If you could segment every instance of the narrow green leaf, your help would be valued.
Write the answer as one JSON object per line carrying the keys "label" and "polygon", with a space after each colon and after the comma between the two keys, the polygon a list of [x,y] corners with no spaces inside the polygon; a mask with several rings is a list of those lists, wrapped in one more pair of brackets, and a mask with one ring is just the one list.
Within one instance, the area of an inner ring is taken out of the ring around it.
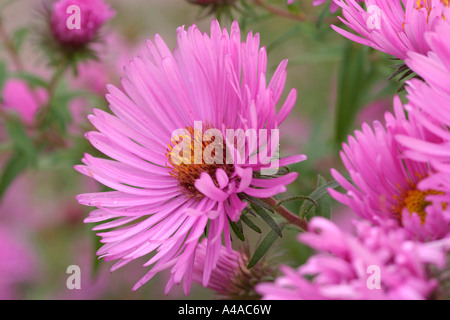
{"label": "narrow green leaf", "polygon": [[13,118],[6,122],[5,121],[5,126],[8,133],[12,141],[14,149],[19,153],[27,158],[34,159],[37,153],[34,145],[30,137],[27,135],[24,127],[20,120]]}
{"label": "narrow green leaf", "polygon": [[363,90],[366,86],[369,71],[367,66],[370,65],[367,60],[369,50],[366,46],[357,45],[353,43],[348,43],[344,50],[343,57],[340,67],[338,77],[338,86],[336,103],[335,128],[335,140],[337,145],[344,141],[352,126],[357,113],[361,106],[361,98],[364,94]]}
{"label": "narrow green leaf", "polygon": [[[330,188],[336,188],[340,186],[339,183],[334,180],[329,182],[324,183],[323,178],[319,177],[319,184],[320,184],[308,197],[319,203],[322,198],[327,195],[328,195],[328,193],[327,189]],[[299,211],[299,215],[304,219],[305,215],[315,206],[310,202],[304,201],[301,206]]]}
{"label": "narrow green leaf", "polygon": [[26,156],[19,153],[16,153],[11,156],[2,169],[2,173],[0,177],[0,198],[1,200],[5,192],[17,176],[27,168],[29,162]]}
{"label": "narrow green leaf", "polygon": [[242,224],[239,228],[239,225],[236,223],[235,223],[228,219],[229,223],[230,226],[233,231],[241,241],[245,241],[245,237],[242,231]]}
{"label": "narrow green leaf", "polygon": [[252,209],[263,219],[276,234],[280,237],[282,237],[282,232],[278,225],[277,224],[269,214],[262,208],[257,206],[258,205],[251,204]]}
{"label": "narrow green leaf", "polygon": [[[0,91],[2,90],[5,82],[7,78],[7,69],[5,61],[0,61]],[[2,99],[0,96],[0,100]]]}
{"label": "narrow green leaf", "polygon": [[297,200],[305,200],[309,201],[317,207],[318,206],[317,202],[313,199],[307,196],[301,195],[298,195],[294,196],[282,199],[277,202],[277,206],[281,206],[283,204],[287,202],[289,202]]}
{"label": "narrow green leaf", "polygon": [[246,194],[242,193],[238,195],[241,199],[246,200],[250,203],[255,205],[260,208],[264,208],[272,212],[273,212],[273,209],[267,204],[258,198],[252,197]]}
{"label": "narrow green leaf", "polygon": [[21,48],[29,32],[29,29],[25,27],[15,30],[12,36],[12,40],[16,51],[20,51]]}
{"label": "narrow green leaf", "polygon": [[253,230],[258,233],[261,233],[261,229],[255,224],[244,214],[242,214],[240,219],[250,228]]}
{"label": "narrow green leaf", "polygon": [[[248,264],[247,268],[249,269],[253,267],[261,260],[271,247],[278,238],[278,233],[273,230],[271,230],[262,241],[256,250]],[[283,223],[276,227],[278,227],[281,231],[284,227],[285,223]]]}

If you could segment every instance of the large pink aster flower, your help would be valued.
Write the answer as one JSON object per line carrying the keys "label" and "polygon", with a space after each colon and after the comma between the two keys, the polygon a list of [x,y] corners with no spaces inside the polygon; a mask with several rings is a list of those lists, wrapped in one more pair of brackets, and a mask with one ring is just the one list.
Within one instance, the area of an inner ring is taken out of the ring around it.
{"label": "large pink aster flower", "polygon": [[410,51],[426,54],[430,49],[424,37],[425,33],[433,30],[439,21],[446,20],[450,17],[449,6],[449,0],[365,0],[365,9],[354,0],[335,0],[335,3],[342,8],[344,18],[339,18],[343,23],[357,33],[355,34],[333,25],[332,28],[337,32],[353,41],[369,46],[403,60],[407,57],[408,50]]}
{"label": "large pink aster flower", "polygon": [[[415,79],[409,81],[406,89],[408,93],[408,103],[405,107],[408,113],[408,117],[414,122],[414,126],[420,131],[420,136],[413,136],[401,131],[397,133],[396,138],[404,150],[404,157],[427,164],[433,169],[433,173],[418,185],[423,190],[432,188],[439,193],[432,196],[435,201],[441,201],[443,207],[447,209],[450,202],[450,133],[449,129],[450,125],[450,46],[447,40],[450,35],[450,25],[442,21],[435,31],[425,35],[432,50],[427,56],[414,53],[410,53],[410,58],[406,60],[407,65],[426,81],[425,82]],[[447,223],[450,223],[450,216],[447,216]]]}
{"label": "large pink aster flower", "polygon": [[[347,234],[341,230],[329,220],[319,217],[311,219],[308,232],[300,235],[298,240],[319,251],[297,270],[287,267],[282,267],[283,275],[273,283],[264,283],[257,286],[257,291],[263,295],[263,299],[300,300],[333,300],[342,299],[371,300],[375,299],[394,300],[429,299],[438,287],[438,281],[430,275],[431,266],[435,269],[443,269],[446,265],[445,253],[450,249],[449,239],[424,244],[409,240],[404,230],[400,229],[389,230],[372,226],[366,221],[355,221],[356,235]],[[306,278],[312,276],[312,281]]]}
{"label": "large pink aster flower", "polygon": [[389,113],[386,116],[387,130],[377,121],[373,123],[373,130],[368,124],[363,124],[362,131],[356,131],[354,137],[350,136],[348,144],[343,144],[343,149],[341,157],[353,183],[350,182],[334,169],[331,170],[332,175],[346,191],[345,195],[333,189],[329,190],[331,196],[351,208],[361,217],[369,220],[377,225],[388,227],[404,227],[409,233],[412,238],[423,240],[439,239],[450,235],[450,212],[448,206],[443,203],[441,197],[448,195],[448,190],[444,191],[436,184],[425,189],[419,184],[429,176],[436,173],[426,162],[410,159],[405,157],[406,148],[397,142],[396,135],[402,134],[419,139],[425,139],[424,134],[413,118],[407,120],[400,100],[397,96],[394,101],[395,117]]}
{"label": "large pink aster flower", "polygon": [[[184,276],[184,289],[187,294],[191,284],[195,255],[199,240],[206,231],[207,235],[203,281],[206,287],[219,258],[223,239],[227,250],[231,250],[229,221],[237,221],[246,205],[238,196],[241,192],[253,197],[266,198],[285,191],[285,185],[295,180],[297,173],[291,173],[274,179],[259,179],[253,175],[268,166],[266,159],[255,157],[255,143],[245,144],[245,153],[235,152],[240,143],[227,140],[201,139],[202,134],[207,137],[209,132],[226,134],[227,129],[240,129],[245,132],[249,129],[276,129],[293,108],[297,93],[293,88],[278,113],[276,109],[285,83],[287,61],[281,62],[270,82],[266,85],[266,50],[259,47],[259,35],[248,34],[246,42],[242,42],[238,23],[233,23],[230,33],[221,29],[217,21],[211,21],[211,35],[202,34],[195,25],[186,30],[182,27],[178,29],[178,46],[172,53],[158,34],[152,42],[148,41],[148,50],[133,59],[126,68],[122,83],[125,93],[111,85],[107,97],[114,115],[98,110],[88,118],[100,132],[89,132],[86,136],[96,148],[113,160],[102,159],[87,155],[83,160],[86,166],[76,166],[77,170],[93,178],[116,191],[78,195],[79,203],[99,207],[84,221],[89,222],[103,222],[95,227],[105,244],[97,253],[106,260],[120,260],[111,268],[114,270],[144,255],[155,253],[144,266],[154,266],[133,288],[138,288],[160,271],[171,268],[171,276],[166,291],[174,284],[180,283]],[[209,162],[210,158],[191,157],[174,152],[180,145],[189,152],[197,148],[219,161]],[[304,160],[306,156],[298,155],[279,160],[278,167]],[[215,158],[219,154],[225,155],[226,150],[232,150],[239,162],[223,163],[223,157]],[[268,137],[269,146],[265,151],[273,150],[272,138]],[[212,152],[209,147],[214,144],[217,148]]]}

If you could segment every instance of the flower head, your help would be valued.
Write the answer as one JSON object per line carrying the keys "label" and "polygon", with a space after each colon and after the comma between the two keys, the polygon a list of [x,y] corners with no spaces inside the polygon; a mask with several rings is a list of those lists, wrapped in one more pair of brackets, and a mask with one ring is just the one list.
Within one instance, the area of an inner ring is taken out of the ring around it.
{"label": "flower head", "polygon": [[[286,190],[285,186],[296,179],[296,172],[270,179],[259,179],[255,175],[271,165],[266,161],[273,153],[275,131],[293,107],[296,99],[296,90],[292,90],[277,114],[276,106],[280,99],[286,79],[286,61],[281,62],[271,81],[266,85],[266,50],[259,47],[259,35],[248,34],[246,42],[242,42],[238,24],[234,22],[229,33],[214,20],[211,24],[211,35],[201,33],[195,25],[188,28],[179,27],[177,48],[172,53],[158,34],[152,42],[148,41],[148,49],[130,61],[122,81],[124,92],[111,85],[107,97],[114,115],[96,109],[89,119],[100,132],[89,132],[86,136],[97,149],[113,159],[109,160],[86,155],[83,160],[85,165],[75,167],[81,172],[94,178],[115,191],[78,195],[79,203],[97,207],[85,222],[103,222],[95,227],[105,244],[97,253],[107,260],[119,260],[112,269],[116,269],[139,257],[155,253],[145,265],[154,267],[135,285],[135,290],[160,271],[171,268],[171,277],[166,290],[183,280],[185,292],[189,293],[198,243],[207,228],[207,238],[202,280],[203,286],[207,286],[219,260],[223,241],[227,250],[231,251],[229,221],[237,221],[247,204],[238,197],[241,192],[253,197],[270,197]],[[271,135],[262,151],[258,153],[257,143],[246,137],[245,133],[261,130]],[[277,167],[304,160],[306,156],[298,155],[279,160]],[[237,130],[243,134],[230,138],[226,136],[227,130]],[[228,162],[228,155],[236,161]]]}
{"label": "flower head", "polygon": [[335,0],[335,2],[342,10],[344,18],[339,19],[357,34],[354,34],[343,29],[333,25],[332,28],[337,32],[353,41],[369,46],[403,60],[406,58],[409,51],[426,54],[430,48],[424,37],[427,32],[433,30],[439,21],[447,21],[450,16],[449,5],[448,0],[405,0],[401,1],[383,0],[366,0],[365,3],[366,10],[354,0]]}
{"label": "flower head", "polygon": [[[410,299],[429,299],[438,287],[438,282],[432,278],[429,272],[430,265],[441,270],[446,266],[446,259],[445,254],[450,248],[450,243],[448,239],[426,244],[409,240],[404,229],[386,229],[372,226],[366,221],[355,221],[356,235],[347,234],[341,230],[329,220],[319,217],[311,219],[309,232],[299,235],[299,240],[318,251],[307,262],[296,270],[286,267],[282,268],[284,275],[276,279],[274,283],[264,283],[256,287],[257,291],[263,295],[263,299],[304,300],[310,299],[321,300],[353,299],[360,300],[385,299],[389,300]],[[306,278],[311,276],[312,280]]]}
{"label": "flower head", "polygon": [[346,191],[345,195],[333,189],[329,190],[331,196],[351,208],[361,217],[369,220],[377,225],[388,227],[403,227],[409,231],[411,237],[423,240],[440,239],[450,234],[448,205],[443,201],[443,197],[448,197],[448,190],[444,190],[437,184],[423,184],[426,178],[436,173],[426,162],[405,158],[406,148],[397,142],[396,136],[402,134],[419,139],[423,139],[423,134],[413,118],[407,120],[399,98],[394,99],[395,117],[389,113],[386,116],[387,130],[377,121],[373,123],[373,130],[368,124],[363,124],[362,131],[355,131],[355,137],[349,137],[349,144],[344,144],[341,158],[349,174],[353,184],[348,181],[339,173],[332,168],[332,174]]}
{"label": "flower head", "polygon": [[[222,246],[219,259],[217,265],[213,270],[207,287],[217,293],[221,298],[228,299],[256,299],[261,297],[255,291],[255,285],[263,281],[267,281],[274,278],[275,270],[268,265],[267,261],[261,260],[251,269],[246,269],[249,262],[249,252],[248,248],[242,248],[240,251],[230,250]],[[203,239],[198,246],[196,253],[194,265],[193,281],[202,284],[206,254],[207,240]]]}
{"label": "flower head", "polygon": [[[60,0],[53,3],[53,8],[50,22],[52,34],[58,42],[64,46],[74,47],[75,48],[86,44],[93,40],[97,35],[99,30],[105,22],[111,19],[116,14],[109,5],[102,0]],[[74,20],[79,18],[79,26],[76,25],[76,21],[69,21],[72,14],[78,15],[73,17]],[[72,29],[71,22],[74,24]]]}

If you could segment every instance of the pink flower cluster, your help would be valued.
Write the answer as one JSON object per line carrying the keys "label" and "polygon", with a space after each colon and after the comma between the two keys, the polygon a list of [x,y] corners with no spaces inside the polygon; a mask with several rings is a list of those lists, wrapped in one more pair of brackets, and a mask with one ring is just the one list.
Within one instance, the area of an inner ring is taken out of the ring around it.
{"label": "pink flower cluster", "polygon": [[[343,10],[344,23],[360,35],[355,35],[336,27],[334,29],[352,40],[375,48],[405,60],[405,64],[421,78],[408,81],[406,89],[408,102],[403,105],[399,97],[394,97],[394,114],[386,113],[384,123],[376,121],[371,125],[365,123],[342,145],[341,158],[348,173],[343,174],[334,169],[330,170],[345,192],[329,189],[330,195],[343,204],[351,208],[361,219],[355,222],[356,234],[345,233],[331,222],[321,218],[315,218],[310,223],[308,232],[299,236],[299,240],[319,251],[307,263],[296,270],[286,267],[282,268],[283,275],[274,282],[259,285],[258,290],[265,299],[430,299],[439,295],[439,280],[431,273],[449,267],[446,256],[450,250],[450,45],[450,29],[448,1],[400,1],[366,0],[365,7],[376,5],[380,10],[380,28],[371,29],[366,25],[369,13],[353,0],[335,0]],[[379,272],[378,283],[370,283],[372,270]]]}
{"label": "pink flower cluster", "polygon": [[[443,248],[450,248],[450,239],[436,243],[420,243],[410,240],[404,230],[399,228],[390,230],[372,226],[366,221],[355,221],[356,234],[352,235],[344,232],[331,221],[321,217],[311,219],[310,226],[310,231],[299,236],[299,240],[318,251],[306,263],[296,270],[289,267],[282,267],[283,276],[279,277],[274,283],[266,283],[259,285],[257,289],[265,299],[300,300],[349,300],[374,300],[387,299],[391,300],[406,299],[426,299],[438,287],[437,279],[430,279],[427,271],[429,267],[442,268],[446,265],[446,258]],[[313,281],[307,280],[305,276],[313,276]],[[381,276],[378,282],[376,275]]]}

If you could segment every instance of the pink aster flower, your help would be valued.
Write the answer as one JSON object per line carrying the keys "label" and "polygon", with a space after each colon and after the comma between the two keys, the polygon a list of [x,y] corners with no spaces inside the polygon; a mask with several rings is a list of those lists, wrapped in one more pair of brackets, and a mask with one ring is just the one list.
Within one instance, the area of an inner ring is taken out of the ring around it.
{"label": "pink aster flower", "polygon": [[[53,3],[53,9],[50,24],[53,35],[58,42],[66,46],[77,47],[85,44],[93,40],[98,34],[98,32],[102,25],[109,20],[115,15],[115,11],[106,3],[102,0],[60,0]],[[76,25],[79,16],[79,26]]]}
{"label": "pink aster flower", "polygon": [[[233,285],[232,284],[234,279],[238,273],[243,261],[241,254],[239,252],[232,250],[231,251],[222,246],[220,250],[218,263],[212,271],[208,285],[208,288],[223,296],[227,296],[232,290]],[[193,281],[202,284],[203,282],[204,267],[206,263],[206,258],[207,242],[204,238],[197,247],[194,264]]]}
{"label": "pink aster flower", "polygon": [[[427,56],[414,53],[410,53],[410,58],[406,60],[407,65],[421,77],[425,80],[425,82],[415,79],[409,81],[406,87],[408,102],[405,107],[408,113],[409,122],[414,124],[415,130],[420,132],[420,136],[407,134],[401,130],[397,132],[396,139],[404,150],[404,157],[414,161],[426,163],[433,171],[431,175],[419,183],[419,188],[424,190],[432,188],[439,192],[432,196],[436,201],[441,201],[443,207],[447,210],[447,205],[450,201],[450,134],[449,130],[450,124],[450,46],[446,40],[450,34],[450,25],[445,22],[441,22],[434,32],[427,33],[426,38],[432,50]],[[406,122],[399,126],[409,126]],[[449,217],[447,223],[450,222]]]}
{"label": "pink aster flower", "polygon": [[[156,35],[153,42],[148,41],[148,49],[130,61],[122,81],[124,92],[113,86],[109,86],[107,96],[113,115],[97,109],[89,119],[100,132],[89,132],[86,136],[97,149],[113,159],[109,160],[86,155],[82,161],[86,164],[75,169],[94,178],[115,191],[78,195],[80,204],[98,207],[85,221],[90,222],[103,222],[95,227],[105,244],[97,253],[106,260],[120,260],[111,268],[114,270],[142,256],[155,253],[145,265],[153,267],[133,288],[138,288],[160,271],[171,268],[171,276],[166,291],[183,280],[184,291],[188,294],[193,276],[195,255],[199,241],[208,225],[204,270],[201,283],[207,286],[220,257],[223,239],[227,250],[232,250],[228,220],[237,221],[246,205],[237,195],[244,192],[247,196],[266,198],[285,191],[287,185],[297,178],[296,172],[270,179],[258,179],[253,174],[268,167],[266,159],[254,156],[254,143],[246,144],[244,153],[235,152],[239,147],[239,141],[222,140],[198,140],[211,129],[226,135],[226,129],[268,129],[271,133],[285,119],[295,104],[296,92],[293,88],[277,113],[276,108],[285,85],[287,61],[281,62],[270,82],[266,85],[266,48],[259,48],[259,35],[248,34],[246,41],[242,43],[238,24],[234,22],[229,33],[214,20],[211,24],[211,34],[202,34],[194,24],[186,30],[182,27],[177,30],[177,47],[172,53],[160,36]],[[173,152],[181,145],[191,151],[199,146],[204,155],[225,155],[225,150],[232,150],[238,161],[232,163],[220,161],[207,162],[207,158],[196,158],[189,164],[184,161],[190,157]],[[279,160],[278,167],[305,160],[305,156],[299,155]],[[265,151],[272,155],[273,145],[271,137]],[[195,125],[199,122],[204,124],[199,128]],[[213,145],[214,141],[214,152],[208,149]]]}
{"label": "pink aster flower", "polygon": [[[429,299],[438,288],[439,284],[430,272],[430,268],[443,269],[446,265],[446,253],[450,248],[450,241],[447,239],[425,244],[411,241],[402,229],[393,229],[389,230],[372,226],[366,221],[355,221],[356,235],[345,233],[330,221],[321,217],[317,217],[310,220],[309,231],[299,236],[299,240],[318,251],[307,262],[296,270],[289,267],[282,267],[283,275],[271,283],[264,283],[257,286],[257,291],[263,295],[263,299],[300,300],[381,300],[396,300]],[[313,279],[307,280],[307,275]]]}
{"label": "pink aster flower", "polygon": [[442,196],[448,196],[448,190],[444,191],[436,184],[424,188],[420,184],[424,179],[436,172],[425,162],[405,158],[405,148],[397,142],[396,135],[402,134],[419,139],[424,139],[423,133],[412,118],[406,120],[405,114],[399,98],[394,99],[395,117],[391,114],[386,114],[387,130],[377,121],[373,123],[373,129],[368,125],[364,123],[361,131],[356,131],[354,137],[350,136],[348,144],[343,144],[341,158],[348,172],[353,183],[350,182],[334,169],[331,170],[332,175],[346,191],[345,195],[330,188],[330,195],[337,200],[353,209],[355,213],[377,225],[388,227],[404,227],[409,233],[411,237],[426,241],[450,236],[450,212],[448,206],[442,202]]}
{"label": "pink aster flower", "polygon": [[439,21],[447,21],[450,16],[448,0],[404,0],[400,1],[384,0],[365,0],[365,9],[354,0],[335,0],[335,3],[342,8],[344,18],[339,18],[342,22],[356,33],[355,34],[333,25],[332,28],[337,32],[351,40],[361,44],[369,46],[403,60],[407,57],[407,53],[410,51],[426,54],[430,49],[424,37],[427,32],[433,30]]}
{"label": "pink aster flower", "polygon": [[3,100],[0,107],[16,111],[20,116],[24,123],[28,124],[32,124],[35,116],[39,108],[47,103],[48,98],[48,94],[46,90],[42,88],[31,89],[25,80],[18,79],[8,79],[3,86],[2,95]]}
{"label": "pink aster flower", "polygon": [[[448,99],[450,99],[450,45],[447,40],[450,36],[450,23],[441,20],[433,32],[429,32],[424,36],[431,50],[428,54],[424,55],[418,53],[412,52],[409,53],[409,57],[405,61],[410,68],[422,78],[424,79],[426,83],[438,93],[440,99],[447,99],[447,103],[442,103],[437,106],[430,103],[430,106],[424,109],[430,115],[435,114],[437,119],[441,116],[435,113],[440,110],[435,109],[448,110]],[[448,117],[448,113],[446,113],[446,123],[449,124]],[[433,98],[435,96],[434,92],[429,91]]]}
{"label": "pink aster flower", "polygon": [[[245,299],[259,299],[260,295],[255,290],[255,285],[263,281],[267,281],[275,278],[275,269],[263,258],[254,266],[250,269],[246,269],[249,262],[249,252],[248,248],[242,248],[238,251],[234,250],[229,250],[223,245],[220,251],[218,263],[212,271],[210,279],[207,287],[215,292],[221,299],[236,299],[240,300]],[[193,281],[202,285],[204,270],[204,266],[206,262],[207,239],[203,239],[197,247],[194,265]]]}

